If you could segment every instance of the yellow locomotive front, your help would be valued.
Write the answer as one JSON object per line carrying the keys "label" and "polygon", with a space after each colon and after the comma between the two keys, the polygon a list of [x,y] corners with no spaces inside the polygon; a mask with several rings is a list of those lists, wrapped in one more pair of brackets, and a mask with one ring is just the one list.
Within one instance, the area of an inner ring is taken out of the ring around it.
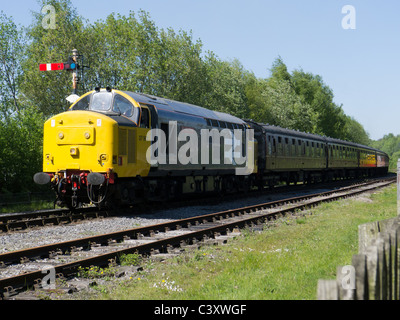
{"label": "yellow locomotive front", "polygon": [[[149,129],[140,128],[137,124],[141,111],[136,101],[124,93],[119,91],[107,89],[97,89],[84,95],[73,105],[69,111],[54,116],[45,123],[44,130],[43,155],[43,172],[35,175],[34,179],[37,184],[46,184],[50,182],[57,195],[57,205],[73,208],[86,203],[101,204],[115,192],[115,178],[122,177],[146,175],[150,168],[143,155],[150,144],[146,141],[138,141]],[[129,148],[130,152],[126,152]]]}

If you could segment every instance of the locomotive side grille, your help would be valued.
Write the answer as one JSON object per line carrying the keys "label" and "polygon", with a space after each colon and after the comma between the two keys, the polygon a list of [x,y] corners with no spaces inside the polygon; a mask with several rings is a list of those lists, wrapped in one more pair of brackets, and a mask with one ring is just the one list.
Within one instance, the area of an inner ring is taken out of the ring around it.
{"label": "locomotive side grille", "polygon": [[128,133],[128,163],[136,163],[136,131],[134,130],[129,130]]}
{"label": "locomotive side grille", "polygon": [[119,129],[119,155],[123,156],[127,155],[127,130],[125,129]]}

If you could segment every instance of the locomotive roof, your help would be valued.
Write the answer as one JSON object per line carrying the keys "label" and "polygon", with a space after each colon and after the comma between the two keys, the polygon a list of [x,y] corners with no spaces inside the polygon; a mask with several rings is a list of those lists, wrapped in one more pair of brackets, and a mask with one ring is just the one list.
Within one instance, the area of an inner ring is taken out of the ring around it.
{"label": "locomotive roof", "polygon": [[224,121],[234,123],[243,124],[244,121],[236,117],[222,112],[214,111],[198,106],[191,104],[158,97],[146,94],[129,92],[123,92],[129,95],[138,102],[153,105],[157,108],[163,109],[171,112],[175,112],[187,114],[215,120]]}

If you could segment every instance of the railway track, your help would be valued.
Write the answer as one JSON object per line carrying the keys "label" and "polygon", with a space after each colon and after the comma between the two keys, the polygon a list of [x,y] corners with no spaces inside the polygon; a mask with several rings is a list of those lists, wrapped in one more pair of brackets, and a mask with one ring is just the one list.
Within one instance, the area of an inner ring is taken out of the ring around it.
{"label": "railway track", "polygon": [[0,232],[4,233],[22,230],[37,227],[43,227],[49,225],[59,225],[77,222],[84,220],[108,217],[112,215],[112,211],[100,210],[94,207],[88,207],[86,208],[82,208],[78,211],[71,211],[67,209],[41,210],[33,212],[26,212],[0,215]]}
{"label": "railway track", "polygon": [[42,272],[44,266],[51,266],[57,276],[66,278],[77,273],[78,269],[94,266],[103,267],[113,263],[118,263],[121,255],[136,253],[142,255],[149,255],[155,253],[169,253],[182,246],[195,244],[206,239],[226,236],[234,230],[246,227],[254,227],[290,213],[316,206],[323,202],[332,201],[353,196],[385,186],[395,182],[395,178],[364,183],[360,185],[349,186],[336,190],[281,200],[199,216],[143,227],[69,241],[52,244],[44,246],[6,253],[0,255],[0,276],[13,273],[13,269],[22,270],[21,266],[29,266],[36,270],[0,279],[0,297],[7,298],[27,288],[40,285],[45,274]]}
{"label": "railway track", "polygon": [[[32,228],[38,228],[53,225],[62,225],[79,222],[86,220],[111,217],[117,214],[111,210],[100,210],[95,207],[86,207],[73,210],[65,209],[40,210],[33,212],[25,212],[0,214],[0,234],[5,233],[19,231]],[[224,201],[235,200],[244,197],[275,193],[281,193],[293,191],[300,192],[305,189],[339,188],[353,184],[358,184],[362,181],[355,181],[341,180],[326,184],[322,184],[295,186],[296,185],[286,186],[282,186],[271,189],[259,191],[254,190],[246,194],[225,195]],[[196,205],[199,201],[198,197],[193,199],[189,199],[177,201],[171,201],[168,205],[173,208],[178,207]],[[220,198],[214,196],[206,199],[206,201],[215,202],[220,202]],[[123,213],[128,215],[132,213],[128,208],[124,208]],[[141,208],[140,205],[138,210],[147,212],[148,206]],[[161,204],[153,204],[152,209],[159,207],[164,208]],[[200,201],[204,202],[204,198],[200,198]],[[377,180],[373,179],[370,182]]]}

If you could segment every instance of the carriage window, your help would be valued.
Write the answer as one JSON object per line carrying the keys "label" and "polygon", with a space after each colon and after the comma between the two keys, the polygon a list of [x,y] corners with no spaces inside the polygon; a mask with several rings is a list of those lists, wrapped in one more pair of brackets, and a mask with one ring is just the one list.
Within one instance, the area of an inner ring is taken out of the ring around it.
{"label": "carriage window", "polygon": [[282,141],[282,137],[278,137],[278,145],[277,154],[279,155],[283,155],[283,150]]}
{"label": "carriage window", "polygon": [[291,149],[292,155],[296,155],[297,152],[296,147],[296,140],[294,139],[292,139],[292,144]]}
{"label": "carriage window", "polygon": [[143,128],[150,128],[150,119],[149,110],[146,108],[141,108],[141,116],[140,127]]}
{"label": "carriage window", "polygon": [[113,111],[118,112],[127,117],[131,117],[133,114],[133,105],[125,98],[120,95],[116,95],[114,99]]}
{"label": "carriage window", "polygon": [[214,120],[211,120],[213,128],[214,127],[219,127],[218,121]]}

